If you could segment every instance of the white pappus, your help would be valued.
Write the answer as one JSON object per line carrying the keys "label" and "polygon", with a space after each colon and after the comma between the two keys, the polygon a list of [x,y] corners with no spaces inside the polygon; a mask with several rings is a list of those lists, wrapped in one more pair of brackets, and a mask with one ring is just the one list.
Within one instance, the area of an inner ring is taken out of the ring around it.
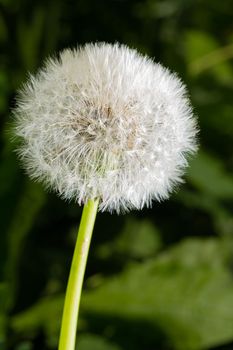
{"label": "white pappus", "polygon": [[122,212],[132,209],[140,209],[144,206],[150,206],[153,200],[166,199],[174,186],[180,182],[187,163],[187,155],[195,152],[197,147],[196,142],[197,126],[184,85],[176,75],[152,60],[123,45],[115,44],[98,43],[91,44],[72,50],[65,50],[55,59],[48,60],[43,67],[35,76],[31,76],[28,82],[20,91],[14,113],[15,117],[14,131],[21,141],[17,150],[30,177],[41,181],[48,187],[59,193],[63,198],[76,200],[79,204],[86,203],[88,199],[100,198],[100,210]]}

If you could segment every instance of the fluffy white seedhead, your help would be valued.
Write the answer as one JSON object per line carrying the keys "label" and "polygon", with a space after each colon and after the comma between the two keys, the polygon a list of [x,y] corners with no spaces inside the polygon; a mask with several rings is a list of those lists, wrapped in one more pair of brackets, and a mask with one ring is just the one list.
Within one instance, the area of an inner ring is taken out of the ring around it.
{"label": "fluffy white seedhead", "polygon": [[58,59],[50,59],[35,77],[31,77],[29,81],[19,94],[17,107],[15,111],[16,121],[15,132],[22,141],[19,147],[19,152],[29,175],[33,178],[40,180],[50,188],[55,190],[65,199],[74,199],[80,204],[96,197],[100,197],[100,210],[117,211],[125,211],[133,208],[140,209],[144,206],[150,206],[152,201],[166,198],[175,184],[181,181],[181,177],[187,164],[186,155],[196,150],[196,123],[186,93],[186,89],[178,77],[150,59],[123,45],[100,44],[88,44],[80,48],[61,52]]}

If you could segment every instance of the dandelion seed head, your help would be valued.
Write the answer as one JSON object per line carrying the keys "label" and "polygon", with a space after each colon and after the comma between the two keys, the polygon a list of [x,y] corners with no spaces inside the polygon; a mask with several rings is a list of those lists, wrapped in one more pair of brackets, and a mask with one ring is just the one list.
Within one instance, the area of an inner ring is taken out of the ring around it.
{"label": "dandelion seed head", "polygon": [[56,191],[65,199],[73,199],[80,204],[86,203],[88,199],[100,198],[100,210],[123,212],[132,209],[140,209],[151,204],[153,200],[161,200],[167,198],[174,186],[182,181],[182,176],[187,165],[187,155],[196,152],[196,122],[187,95],[185,86],[176,75],[152,60],[123,45],[99,43],[100,44],[87,44],[83,47],[61,52],[58,58],[48,60],[44,66],[36,75],[31,77],[19,94],[15,111],[15,132],[21,141],[18,151],[28,174],[33,178],[43,182],[47,187]]}

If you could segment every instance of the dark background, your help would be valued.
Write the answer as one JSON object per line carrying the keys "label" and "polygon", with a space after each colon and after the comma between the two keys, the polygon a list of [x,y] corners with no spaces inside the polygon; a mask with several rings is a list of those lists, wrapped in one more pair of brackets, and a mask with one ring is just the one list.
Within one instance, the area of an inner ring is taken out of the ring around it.
{"label": "dark background", "polygon": [[200,149],[197,157],[191,160],[185,183],[167,202],[153,204],[153,208],[118,216],[106,213],[98,215],[88,263],[81,308],[78,338],[78,350],[162,350],[233,349],[233,246],[232,242],[233,224],[233,156],[232,152],[233,140],[233,0],[160,0],[128,1],[120,0],[72,1],[58,0],[38,1],[0,0],[0,109],[1,117],[0,214],[0,349],[33,350],[49,350],[56,349],[58,339],[63,299],[81,211],[75,203],[66,203],[28,179],[19,166],[8,131],[11,124],[11,111],[15,104],[15,93],[30,72],[34,73],[40,67],[44,58],[64,48],[95,41],[120,42],[147,54],[179,74],[187,85],[192,103],[200,125]]}

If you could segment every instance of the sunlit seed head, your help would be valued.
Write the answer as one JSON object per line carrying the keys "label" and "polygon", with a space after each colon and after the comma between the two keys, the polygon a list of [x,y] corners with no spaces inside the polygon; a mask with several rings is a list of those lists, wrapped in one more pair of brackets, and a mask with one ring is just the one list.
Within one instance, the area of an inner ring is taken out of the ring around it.
{"label": "sunlit seed head", "polygon": [[100,197],[100,210],[115,211],[119,212],[151,205],[152,201],[167,198],[173,187],[181,181],[181,177],[187,164],[186,156],[196,151],[196,123],[184,86],[178,77],[150,59],[122,45],[98,44],[88,44],[80,48],[61,52],[58,59],[50,59],[35,77],[31,77],[20,93],[15,111],[15,133],[20,137],[21,141],[18,151],[28,173],[31,177],[39,180],[68,200],[75,199],[80,205],[90,199]]}

